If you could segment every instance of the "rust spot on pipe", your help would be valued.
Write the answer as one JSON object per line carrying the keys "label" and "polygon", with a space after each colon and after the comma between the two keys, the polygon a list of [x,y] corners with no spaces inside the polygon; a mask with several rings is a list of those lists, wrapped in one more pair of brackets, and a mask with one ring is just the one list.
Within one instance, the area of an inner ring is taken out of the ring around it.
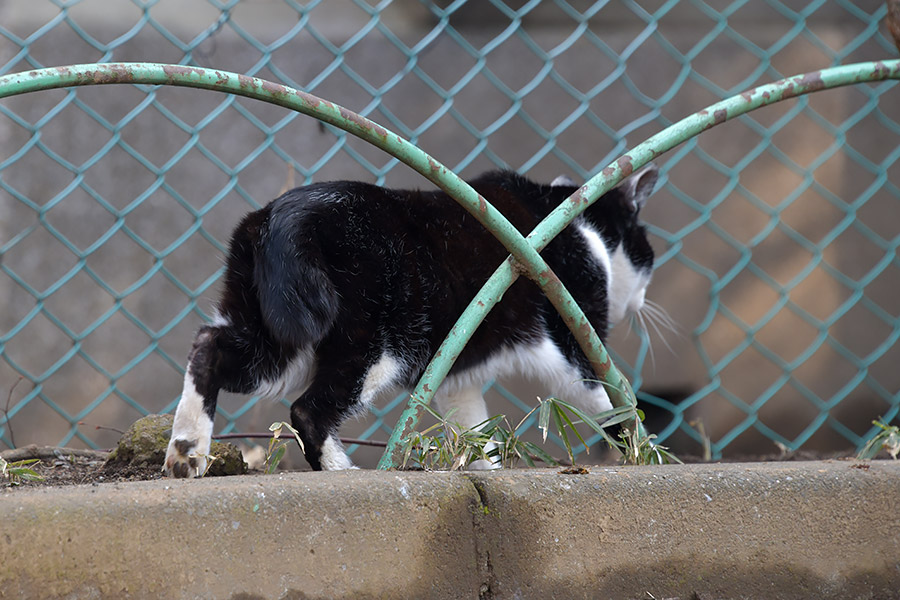
{"label": "rust spot on pipe", "polygon": [[612,165],[606,167],[600,172],[606,177],[611,177],[615,170],[615,166],[614,168]]}
{"label": "rust spot on pipe", "polygon": [[372,131],[380,137],[386,139],[387,137],[387,132],[384,128],[345,108],[341,107],[340,109],[340,113],[343,118],[355,124],[364,131]]}
{"label": "rust spot on pipe", "polygon": [[303,91],[295,90],[294,92],[297,97],[300,98],[303,103],[311,107],[316,108],[323,104],[330,105],[330,102],[325,101],[318,97]]}
{"label": "rust spot on pipe", "polygon": [[275,83],[268,81],[264,81],[262,87],[266,91],[274,96],[284,96],[287,92],[287,88],[280,84]]}
{"label": "rust spot on pipe", "polygon": [[530,278],[527,267],[511,256],[507,259],[511,261],[510,262],[511,268],[517,277],[523,275]]}
{"label": "rust spot on pipe", "polygon": [[[402,436],[405,437],[413,430],[417,423],[418,419],[416,415],[410,415],[406,420],[404,424]],[[396,456],[401,456],[401,448],[398,446]]]}
{"label": "rust spot on pipe", "polygon": [[255,83],[253,78],[242,74],[238,75],[239,84],[241,88],[251,88],[255,87]]}
{"label": "rust spot on pipe", "polygon": [[[549,268],[543,270],[537,273],[537,277],[532,277],[522,265],[522,273],[533,280],[537,283],[542,280],[547,281],[542,290],[551,301],[560,299],[560,290],[562,284],[557,275]],[[560,313],[564,320],[571,317]]]}
{"label": "rust spot on pipe", "polygon": [[824,89],[825,85],[821,77],[821,71],[816,71],[785,81],[785,89],[782,95],[783,99],[794,97],[799,95]]}
{"label": "rust spot on pipe", "polygon": [[591,361],[592,368],[597,376],[602,380],[605,380],[607,375],[610,370],[611,364],[609,360],[605,362]]}
{"label": "rust spot on pipe", "polygon": [[427,158],[431,171],[434,172],[440,171],[442,168],[441,164],[437,162],[434,158],[429,155]]}
{"label": "rust spot on pipe", "polygon": [[727,109],[719,109],[714,112],[714,125],[720,124],[726,121],[727,117]]}
{"label": "rust spot on pipe", "polygon": [[[122,65],[116,64],[110,64],[104,69],[91,70],[85,71],[81,74],[76,76],[77,84],[97,84],[124,83],[133,81],[134,77],[132,71],[128,68]],[[58,69],[59,73],[64,76],[70,76],[72,72],[67,69]]]}
{"label": "rust spot on pipe", "polygon": [[[617,159],[615,163],[604,168],[601,172],[604,177],[610,178],[614,176],[616,172],[616,166],[622,172],[622,178],[629,176],[633,171],[633,166],[632,157],[627,154]],[[588,200],[584,188],[580,188],[576,193],[578,194],[577,199],[586,203]]]}
{"label": "rust spot on pipe", "polygon": [[576,205],[580,203],[587,204],[589,203],[589,195],[585,187],[582,187],[577,190],[573,196],[573,200]]}
{"label": "rust spot on pipe", "polygon": [[804,75],[799,82],[803,87],[805,92],[812,92],[824,89],[825,88],[825,84],[821,76],[821,71],[815,71]]}
{"label": "rust spot on pipe", "polygon": [[619,158],[617,161],[616,161],[622,173],[623,178],[631,175],[633,171],[633,167],[632,158],[627,154]]}
{"label": "rust spot on pipe", "polygon": [[886,4],[887,4],[888,13],[885,18],[885,23],[899,52],[900,50],[900,0],[887,0]]}
{"label": "rust spot on pipe", "polygon": [[193,74],[199,76],[205,75],[205,71],[199,68],[181,65],[164,65],[163,70],[167,77],[171,80],[178,76],[183,77],[189,77]]}

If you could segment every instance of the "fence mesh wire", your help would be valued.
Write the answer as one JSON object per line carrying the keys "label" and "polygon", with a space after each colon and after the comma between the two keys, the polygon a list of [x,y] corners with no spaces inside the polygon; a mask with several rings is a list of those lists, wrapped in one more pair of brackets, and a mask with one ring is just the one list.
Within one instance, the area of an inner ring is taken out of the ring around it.
{"label": "fence mesh wire", "polygon": [[[837,64],[897,56],[880,23],[887,12],[882,1],[487,1],[483,2],[234,0],[201,2],[10,0],[0,6],[0,74],[65,64],[133,60],[217,67],[279,81],[338,102],[394,129],[465,176],[504,166],[547,181],[562,172],[585,180],[618,154],[686,114],[760,83]],[[145,86],[34,93],[0,103],[0,397],[0,442],[8,446],[36,443],[109,447],[127,424],[143,414],[174,410],[190,336],[211,310],[229,230],[247,210],[260,206],[289,186],[317,180],[355,178],[396,185],[423,185],[421,179],[391,158],[331,128],[280,109],[214,93]],[[661,440],[687,453],[768,453],[775,448],[820,450],[860,446],[872,432],[872,418],[894,419],[900,407],[898,271],[900,104],[893,82],[823,93],[756,112],[704,134],[662,158],[663,186],[645,209],[659,263],[649,296],[677,322],[676,331],[618,328],[610,342]],[[220,401],[217,432],[249,431],[285,417],[284,408],[237,397]],[[494,382],[484,391],[494,411],[514,415],[545,393],[532,381]],[[353,438],[386,438],[403,395],[345,429]]]}

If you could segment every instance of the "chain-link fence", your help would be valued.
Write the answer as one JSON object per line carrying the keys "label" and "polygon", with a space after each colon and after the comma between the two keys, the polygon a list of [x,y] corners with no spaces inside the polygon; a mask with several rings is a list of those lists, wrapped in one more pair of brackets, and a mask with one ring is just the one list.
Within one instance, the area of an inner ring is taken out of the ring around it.
{"label": "chain-link fence", "polygon": [[[111,61],[152,61],[209,66],[283,82],[347,106],[400,133],[466,177],[502,165],[548,181],[562,172],[584,180],[626,149],[690,112],[760,83],[837,64],[897,56],[880,27],[886,11],[881,1],[584,2],[574,1],[395,2],[258,0],[220,1],[8,0],[0,5],[0,74],[64,64]],[[109,447],[129,422],[144,414],[174,410],[190,339],[215,299],[227,235],[241,216],[291,186],[315,180],[354,178],[393,185],[426,186],[420,177],[383,153],[314,120],[260,103],[199,90],[117,85],[30,94],[0,102],[0,365],[0,441],[7,446],[37,443]],[[898,243],[900,231],[900,96],[889,82],[829,91],[754,112],[694,139],[661,159],[663,185],[645,209],[659,261],[649,297],[667,310],[679,330],[643,333],[620,326],[609,343],[651,414],[649,428],[685,453],[770,453],[775,446],[821,450],[858,446],[871,431],[872,418],[894,418],[900,408]],[[221,399],[216,431],[251,431],[286,417],[285,408],[241,397]],[[498,382],[485,392],[494,411],[513,415],[547,392],[528,381]],[[348,437],[386,439],[403,396],[344,428]],[[370,465],[378,452],[360,448],[354,459]]]}

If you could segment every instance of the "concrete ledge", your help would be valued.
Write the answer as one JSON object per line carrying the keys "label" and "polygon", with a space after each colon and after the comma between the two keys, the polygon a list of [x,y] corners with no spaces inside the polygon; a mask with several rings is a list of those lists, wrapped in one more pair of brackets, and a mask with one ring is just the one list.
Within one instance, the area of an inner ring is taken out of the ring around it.
{"label": "concrete ledge", "polygon": [[0,598],[651,598],[829,598],[895,598],[900,590],[900,462],[877,461],[862,469],[850,461],[821,462],[595,468],[587,475],[563,475],[545,470],[468,473],[373,472],[311,473],[16,490],[0,495]]}

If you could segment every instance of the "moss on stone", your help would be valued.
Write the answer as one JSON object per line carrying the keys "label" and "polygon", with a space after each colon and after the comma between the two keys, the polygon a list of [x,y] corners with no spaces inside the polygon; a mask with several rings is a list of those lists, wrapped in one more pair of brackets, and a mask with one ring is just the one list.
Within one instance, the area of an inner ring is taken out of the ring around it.
{"label": "moss on stone", "polygon": [[212,476],[235,475],[247,473],[248,468],[240,450],[236,445],[230,443],[213,441],[211,445],[210,454],[217,458],[211,464],[206,476]]}
{"label": "moss on stone", "polygon": [[126,465],[145,466],[162,466],[172,427],[173,415],[149,415],[134,422],[120,439],[116,447],[110,454],[106,462],[106,466],[122,466]]}
{"label": "moss on stone", "polygon": [[[105,467],[112,468],[130,466],[153,466],[162,467],[171,433],[173,419],[172,415],[148,415],[133,423],[118,442],[117,446],[108,456]],[[218,458],[211,463],[207,476],[244,474],[248,471],[239,448],[233,444],[221,442],[212,442],[210,454]]]}

